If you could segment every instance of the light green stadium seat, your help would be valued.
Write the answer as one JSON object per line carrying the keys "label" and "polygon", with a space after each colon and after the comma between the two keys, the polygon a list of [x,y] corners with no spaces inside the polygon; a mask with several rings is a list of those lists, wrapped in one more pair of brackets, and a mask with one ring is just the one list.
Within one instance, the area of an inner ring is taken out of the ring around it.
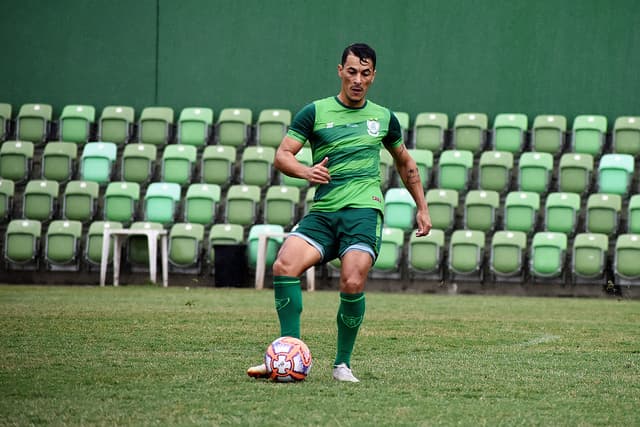
{"label": "light green stadium seat", "polygon": [[458,278],[468,276],[478,277],[482,278],[485,241],[485,232],[474,230],[456,230],[452,233],[449,248],[449,254],[448,267],[452,276]]}
{"label": "light green stadium seat", "polygon": [[446,150],[441,153],[438,164],[437,177],[437,182],[438,188],[450,189],[462,192],[465,192],[469,186],[471,178],[471,172],[473,168],[473,154],[471,151],[453,150]]}
{"label": "light green stadium seat", "polygon": [[236,148],[232,146],[217,145],[206,147],[203,152],[201,162],[201,181],[204,183],[220,185],[224,187],[230,183],[234,176],[236,157]]}
{"label": "light green stadium seat", "polygon": [[[122,224],[114,221],[96,221],[91,223],[85,237],[84,254],[84,258],[88,265],[90,270],[95,267],[99,267],[101,263],[102,251],[103,233],[105,228],[118,229],[122,229]],[[110,242],[108,260],[109,264],[111,264],[113,259],[113,237],[111,237]]]}
{"label": "light green stadium seat", "polygon": [[592,174],[594,165],[594,159],[590,154],[570,153],[565,153],[560,157],[558,179],[558,189],[562,192],[570,192],[580,194],[585,194],[589,192],[591,187]]}
{"label": "light green stadium seat", "polygon": [[262,187],[271,185],[273,172],[273,165],[276,149],[269,146],[248,146],[243,151],[241,159],[241,175],[240,180],[242,184],[251,185],[256,185]]}
{"label": "light green stadium seat", "polygon": [[507,194],[504,205],[503,221],[505,230],[516,231],[521,231],[529,234],[535,231],[540,204],[540,197],[537,193],[529,192],[515,191]]}
{"label": "light green stadium seat", "polygon": [[250,135],[250,130],[252,122],[252,113],[250,109],[244,108],[224,108],[220,113],[217,123],[216,129],[217,135],[216,139],[218,144],[239,147],[246,145]]}
{"label": "light green stadium seat", "polygon": [[572,128],[572,152],[589,154],[597,158],[602,154],[605,142],[605,135],[607,131],[607,117],[599,115],[580,115],[575,117]]}
{"label": "light green stadium seat", "polygon": [[539,115],[535,117],[532,129],[532,136],[531,147],[532,151],[543,152],[551,154],[555,156],[561,153],[564,149],[565,134],[567,127],[566,117],[559,115]]}
{"label": "light green stadium seat", "polygon": [[627,154],[633,155],[636,158],[640,153],[640,117],[634,117],[625,116],[615,119],[612,138],[612,151],[616,153]]}
{"label": "light green stadium seat", "polygon": [[408,142],[408,131],[410,127],[410,117],[408,113],[407,112],[393,111],[394,114],[398,120],[399,123],[401,127],[402,133],[403,141],[406,145]]}
{"label": "light green stadium seat", "polygon": [[495,191],[479,190],[471,190],[466,193],[464,204],[464,228],[467,229],[488,232],[494,229],[497,217],[497,213],[500,203],[500,197],[499,193]]}
{"label": "light green stadium seat", "polygon": [[53,180],[63,183],[68,181],[73,178],[77,157],[78,145],[73,142],[48,142],[45,146],[42,156],[42,179]]}
{"label": "light green stadium seat", "polygon": [[604,193],[624,195],[629,194],[630,186],[634,173],[634,156],[627,154],[606,154],[601,157],[598,167],[597,187],[599,193]]}
{"label": "light green stadium seat", "polygon": [[[309,187],[309,183],[306,179],[291,177],[287,175],[280,173],[280,184],[288,186],[293,186],[302,189]],[[301,147],[301,148],[295,156],[298,161],[303,164],[307,166],[312,166],[313,162],[312,153],[311,148],[306,144]]]}
{"label": "light green stadium seat", "polygon": [[42,227],[40,221],[24,219],[15,219],[9,222],[5,235],[4,244],[4,258],[7,263],[7,267],[11,269],[28,269],[33,270],[38,268],[39,262],[40,242]]}
{"label": "light green stadium seat", "polygon": [[121,180],[128,182],[134,182],[140,184],[145,184],[153,179],[157,155],[157,147],[151,144],[131,143],[125,146],[121,158]]}
{"label": "light green stadium seat", "polygon": [[256,220],[258,205],[260,202],[260,187],[249,185],[233,185],[229,187],[226,197],[225,214],[225,222],[247,226],[254,224]]}
{"label": "light green stadium seat", "polygon": [[49,225],[46,234],[45,239],[44,258],[49,270],[63,270],[78,271],[80,268],[80,261],[81,259],[80,246],[82,234],[82,225],[79,221],[65,220],[54,220]]}
{"label": "light green stadium seat", "polygon": [[394,167],[394,163],[393,158],[390,153],[387,149],[384,148],[380,150],[380,161],[379,165],[380,171],[380,185],[383,190],[386,190],[389,185],[391,184],[391,180],[393,176]]}
{"label": "light green stadium seat", "polygon": [[133,138],[134,120],[135,113],[133,108],[129,106],[106,106],[102,111],[98,126],[97,140],[112,142],[121,145],[128,143]]}
{"label": "light green stadium seat", "polygon": [[443,231],[438,229],[433,228],[427,236],[416,237],[415,233],[411,233],[409,240],[408,259],[408,269],[411,276],[416,276],[433,274],[440,279],[442,272],[443,253],[445,242],[445,235]]}
{"label": "light green stadium seat", "polygon": [[180,184],[164,182],[152,182],[147,188],[144,198],[144,220],[148,222],[156,222],[168,226],[175,221],[178,205],[181,200],[181,189]]}
{"label": "light green stadium seat", "polygon": [[[149,257],[148,240],[146,236],[140,235],[130,235],[126,245],[126,256],[127,260],[131,265],[133,271],[144,271],[148,270],[149,262]],[[157,222],[137,221],[131,224],[130,228],[134,230],[141,230],[145,229],[158,230],[163,230],[163,225]]]}
{"label": "light green stadium seat", "polygon": [[588,197],[586,207],[585,231],[592,233],[601,233],[611,236],[616,234],[618,229],[620,213],[621,212],[622,200],[620,195],[612,194],[593,193]]}
{"label": "light green stadium seat", "polygon": [[244,229],[241,225],[235,224],[214,224],[209,231],[208,240],[208,259],[211,266],[213,266],[215,262],[215,254],[214,245],[228,245],[241,244],[244,240]]}
{"label": "light green stadium seat", "polygon": [[263,212],[264,218],[264,223],[279,225],[287,229],[296,223],[297,219],[297,208],[300,201],[300,191],[298,187],[280,186],[272,186],[268,188],[264,198],[264,208]]}
{"label": "light green stadium seat", "polygon": [[607,264],[607,254],[609,243],[607,235],[596,233],[578,233],[575,238],[573,245],[571,270],[574,281],[588,279],[593,280],[598,278],[601,283],[605,275]]}
{"label": "light green stadium seat", "polygon": [[59,191],[59,185],[56,181],[40,180],[31,180],[26,185],[23,196],[23,218],[45,222],[51,220],[56,214]]}
{"label": "light green stadium seat", "polygon": [[402,229],[385,226],[382,231],[382,236],[380,250],[377,258],[371,269],[372,277],[390,274],[395,276],[399,275],[400,271],[402,250],[404,242],[404,233]]}
{"label": "light green stadium seat", "polygon": [[140,184],[133,182],[111,182],[106,188],[104,196],[104,204],[103,208],[104,220],[121,223],[125,226],[136,220],[138,207],[138,203],[140,198]]}
{"label": "light green stadium seat", "polygon": [[525,114],[501,113],[496,116],[494,120],[492,141],[493,149],[499,151],[504,151],[519,155],[524,149],[526,132],[528,128],[528,118]]}
{"label": "light green stadium seat", "polygon": [[488,119],[486,114],[482,113],[460,113],[454,118],[453,137],[453,149],[469,151],[476,155],[483,151],[486,142],[486,133],[488,125]]}
{"label": "light green stadium seat", "polygon": [[544,232],[534,233],[531,245],[530,262],[530,274],[535,278],[540,278],[544,279],[557,278],[564,274],[564,267],[566,258],[567,240],[567,236],[563,233]]}
{"label": "light green stadium seat", "polygon": [[527,236],[524,232],[499,230],[493,234],[490,247],[491,251],[489,263],[489,268],[494,278],[498,280],[511,277],[523,277],[525,270],[525,256],[527,244]]}
{"label": "light green stadium seat", "polygon": [[68,220],[79,221],[83,224],[93,220],[97,210],[97,206],[99,198],[99,186],[96,182],[88,181],[71,181],[67,183],[63,196],[62,209],[61,218]]}
{"label": "light green stadium seat", "polygon": [[163,146],[171,142],[173,137],[174,112],[171,107],[147,107],[142,110],[138,126],[138,142],[148,144]]}
{"label": "light green stadium seat", "polygon": [[165,147],[162,157],[162,164],[160,180],[164,182],[169,182],[176,183],[183,186],[192,182],[194,168],[197,157],[197,151],[196,146],[180,144],[170,144]]}
{"label": "light green stadium seat", "polygon": [[7,220],[11,218],[13,209],[13,202],[15,191],[15,184],[13,181],[6,179],[0,179],[0,223],[3,223]]}
{"label": "light green stadium seat", "polygon": [[50,128],[52,119],[52,109],[51,105],[45,104],[23,104],[20,109],[16,121],[16,139],[20,141],[29,141],[35,144],[41,144],[45,142],[49,139]]}
{"label": "light green stadium seat", "polygon": [[221,197],[221,189],[219,185],[215,184],[204,184],[194,183],[189,186],[184,201],[184,212],[183,217],[186,222],[201,224],[205,226],[211,225],[215,221],[216,215],[216,209]]}
{"label": "light green stadium seat", "polygon": [[640,234],[640,194],[634,194],[629,200],[628,206],[627,225],[627,233]]}
{"label": "light green stadium seat", "polygon": [[387,190],[384,197],[385,201],[384,210],[384,219],[386,227],[398,228],[406,232],[414,229],[416,210],[416,204],[413,198],[407,189],[403,188],[391,188]]}
{"label": "light green stadium seat", "polygon": [[558,232],[564,233],[570,236],[574,234],[576,230],[579,216],[581,200],[579,195],[574,193],[569,193],[555,192],[548,195],[545,202],[545,210],[544,217],[545,231]]}
{"label": "light green stadium seat", "polygon": [[504,193],[509,191],[511,183],[511,177],[513,166],[513,155],[511,152],[493,151],[486,151],[481,154],[478,167],[479,171],[478,176],[478,185],[479,189],[486,190],[495,191],[499,193]]}
{"label": "light green stadium seat", "polygon": [[534,192],[542,195],[548,191],[550,186],[553,167],[553,157],[550,153],[538,152],[523,152],[519,158],[518,171],[518,189],[521,191]]}
{"label": "light green stadium seat", "polygon": [[614,258],[614,264],[613,268],[617,283],[636,285],[640,285],[640,259],[640,235],[634,234],[620,234],[616,240]]}
{"label": "light green stadium seat", "polygon": [[188,223],[177,223],[172,226],[169,233],[168,244],[168,259],[171,271],[198,274],[201,269],[201,260],[204,247],[204,226],[200,224]]}
{"label": "light green stadium seat", "polygon": [[262,234],[272,233],[281,235],[268,237],[267,242],[265,264],[267,269],[270,269],[275,261],[278,252],[284,240],[283,234],[284,230],[282,226],[274,224],[258,224],[251,226],[247,240],[247,246],[249,266],[254,269],[256,268],[258,251],[259,237]]}
{"label": "light green stadium seat", "polygon": [[457,191],[445,189],[429,189],[426,194],[426,198],[428,205],[433,228],[447,232],[453,228],[455,224],[459,196]]}
{"label": "light green stadium seat", "polygon": [[429,112],[422,112],[416,115],[414,123],[414,128],[413,136],[414,140],[413,147],[417,149],[423,149],[430,150],[436,157],[444,149],[446,141],[445,138],[445,133],[449,125],[448,117],[445,113]]}
{"label": "light green stadium seat", "polygon": [[214,115],[213,110],[209,108],[197,107],[190,107],[182,109],[178,121],[178,130],[177,139],[180,144],[189,145],[200,148],[207,145],[211,137]]}
{"label": "light green stadium seat", "polygon": [[102,185],[107,184],[111,179],[113,168],[117,155],[117,147],[115,143],[105,142],[90,142],[84,145],[80,163],[80,178],[83,180],[96,182]]}
{"label": "light green stadium seat", "polygon": [[4,179],[9,179],[13,181],[17,184],[22,183],[29,179],[31,171],[34,154],[34,146],[32,142],[26,141],[5,141],[0,148],[0,177]]}
{"label": "light green stadium seat", "polygon": [[0,142],[5,141],[8,137],[11,130],[12,114],[12,105],[8,103],[0,103]]}
{"label": "light green stadium seat", "polygon": [[91,139],[94,123],[95,125],[95,107],[88,105],[68,105],[64,107],[59,119],[59,141],[71,142],[79,144],[83,144],[87,142]]}
{"label": "light green stadium seat", "polygon": [[277,148],[280,144],[283,138],[286,133],[291,122],[291,111],[284,109],[266,109],[261,111],[260,111],[256,126],[256,138],[257,144],[261,146]]}
{"label": "light green stadium seat", "polygon": [[[423,149],[409,149],[407,150],[416,163],[423,187],[426,189],[431,183],[431,176],[433,169],[433,154],[431,151]],[[401,179],[398,175],[397,171],[394,167],[394,173],[396,176],[398,185],[404,185]]]}

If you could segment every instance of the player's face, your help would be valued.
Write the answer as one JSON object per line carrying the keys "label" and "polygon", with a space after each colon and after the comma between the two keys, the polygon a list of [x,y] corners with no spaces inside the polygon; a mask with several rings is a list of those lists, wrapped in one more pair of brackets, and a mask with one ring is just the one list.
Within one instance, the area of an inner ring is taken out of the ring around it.
{"label": "player's face", "polygon": [[365,59],[363,60],[352,54],[348,54],[344,65],[338,64],[338,74],[342,82],[339,98],[344,104],[350,107],[360,107],[364,105],[366,94],[375,77],[375,70],[371,61]]}

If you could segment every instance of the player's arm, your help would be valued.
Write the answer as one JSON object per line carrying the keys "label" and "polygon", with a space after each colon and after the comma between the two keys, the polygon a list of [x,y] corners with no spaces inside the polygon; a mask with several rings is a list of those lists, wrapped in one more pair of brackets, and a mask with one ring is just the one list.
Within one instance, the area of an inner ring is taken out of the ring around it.
{"label": "player's arm", "polygon": [[281,172],[289,176],[308,180],[312,184],[324,184],[330,181],[329,169],[327,168],[328,160],[327,156],[319,163],[312,166],[307,166],[299,162],[295,156],[299,152],[302,147],[302,143],[295,139],[287,135],[283,139],[276,152],[274,162],[274,166]]}

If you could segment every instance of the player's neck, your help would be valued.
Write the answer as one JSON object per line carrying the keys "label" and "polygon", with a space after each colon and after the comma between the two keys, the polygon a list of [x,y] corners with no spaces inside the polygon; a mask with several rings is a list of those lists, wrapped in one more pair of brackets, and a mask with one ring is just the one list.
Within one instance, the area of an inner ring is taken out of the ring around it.
{"label": "player's neck", "polygon": [[357,101],[353,101],[348,98],[343,92],[340,92],[337,96],[338,101],[343,105],[346,107],[355,109],[362,108],[366,103],[366,98],[362,98],[361,100]]}

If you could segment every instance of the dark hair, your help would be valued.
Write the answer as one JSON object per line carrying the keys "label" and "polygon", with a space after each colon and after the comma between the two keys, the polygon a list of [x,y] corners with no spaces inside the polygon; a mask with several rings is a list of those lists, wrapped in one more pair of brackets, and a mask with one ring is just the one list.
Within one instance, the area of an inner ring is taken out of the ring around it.
{"label": "dark hair", "polygon": [[366,44],[362,43],[355,43],[346,47],[343,52],[341,60],[341,64],[344,65],[347,57],[350,53],[358,57],[361,63],[371,61],[374,70],[376,66],[376,54],[375,50]]}

